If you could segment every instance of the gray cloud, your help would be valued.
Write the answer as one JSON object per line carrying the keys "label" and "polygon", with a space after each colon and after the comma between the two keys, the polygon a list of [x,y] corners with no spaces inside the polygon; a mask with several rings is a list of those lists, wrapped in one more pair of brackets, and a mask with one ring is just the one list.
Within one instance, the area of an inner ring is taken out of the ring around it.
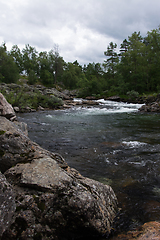
{"label": "gray cloud", "polygon": [[116,42],[118,45],[135,31],[141,31],[141,35],[145,36],[147,32],[158,27],[160,23],[159,18],[160,0],[120,0],[57,0],[27,0],[23,1],[19,0],[0,0],[0,20],[1,24],[0,33],[0,43],[5,41],[8,48],[16,44],[20,47],[24,47],[25,44],[29,44],[34,47],[39,51],[48,51],[53,48],[55,43],[59,45],[60,54],[64,59],[66,61],[75,61],[76,59],[82,64],[92,62],[103,62],[104,58],[104,53],[110,41]]}

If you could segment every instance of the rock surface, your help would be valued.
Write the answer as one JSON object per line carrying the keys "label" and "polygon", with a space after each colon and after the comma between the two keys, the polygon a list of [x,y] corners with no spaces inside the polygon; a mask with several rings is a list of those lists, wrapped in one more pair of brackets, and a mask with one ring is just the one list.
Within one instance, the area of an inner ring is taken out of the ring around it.
{"label": "rock surface", "polygon": [[5,175],[8,182],[12,185],[16,200],[16,209],[12,221],[12,225],[5,230],[1,239],[65,239],[78,239],[82,236],[108,235],[111,230],[113,221],[116,215],[117,205],[117,199],[111,187],[90,179],[83,177],[74,169],[70,168],[64,160],[59,154],[53,153],[41,148],[39,145],[31,141],[25,134],[25,127],[21,124],[17,124],[8,120],[4,117],[0,117],[0,169]]}
{"label": "rock surface", "polygon": [[1,93],[0,94],[0,116],[3,116],[12,121],[16,119],[16,117],[13,107],[9,104]]}
{"label": "rock surface", "polygon": [[153,102],[146,105],[143,105],[139,110],[139,111],[144,112],[155,112],[159,113],[160,111],[160,101],[158,102]]}
{"label": "rock surface", "polygon": [[10,226],[12,218],[16,208],[15,199],[13,191],[11,186],[6,179],[4,175],[0,172],[0,237],[1,237],[4,231]]}
{"label": "rock surface", "polygon": [[112,238],[112,240],[135,240],[133,239],[140,240],[159,240],[160,238],[160,222],[152,221],[153,222],[148,222],[143,225],[136,230],[134,231],[130,231],[126,234],[120,234],[117,236]]}
{"label": "rock surface", "polygon": [[5,118],[0,116],[0,169],[3,174],[6,170],[20,162],[27,162],[31,161],[34,155],[34,149],[30,140],[24,133],[23,131],[18,128],[19,125],[16,123],[10,121]]}

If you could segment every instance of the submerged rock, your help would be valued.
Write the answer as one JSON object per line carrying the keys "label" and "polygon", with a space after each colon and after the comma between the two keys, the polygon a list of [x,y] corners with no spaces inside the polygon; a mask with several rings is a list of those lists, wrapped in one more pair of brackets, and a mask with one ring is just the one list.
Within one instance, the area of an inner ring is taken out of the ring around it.
{"label": "submerged rock", "polygon": [[133,239],[140,240],[159,240],[160,238],[160,222],[152,221],[153,222],[148,222],[144,224],[140,227],[139,227],[133,231],[129,231],[129,232],[125,234],[126,233],[119,234],[119,235],[112,238],[110,239],[115,240],[135,240]]}

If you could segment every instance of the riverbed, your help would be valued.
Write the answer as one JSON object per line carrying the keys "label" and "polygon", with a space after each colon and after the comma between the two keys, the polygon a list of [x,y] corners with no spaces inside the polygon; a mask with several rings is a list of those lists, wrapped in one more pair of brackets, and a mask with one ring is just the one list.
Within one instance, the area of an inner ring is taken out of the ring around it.
{"label": "riverbed", "polygon": [[[139,104],[130,104],[118,102],[108,101],[101,99],[98,105],[90,107],[76,106],[69,109],[59,110],[50,110],[37,112],[18,114],[18,120],[26,122],[28,125],[29,137],[47,150],[60,153],[65,159],[69,166],[75,168],[83,175],[87,177],[92,178],[101,182],[111,185],[117,196],[119,201],[120,214],[119,231],[125,231],[133,229],[147,221],[156,220],[160,220],[160,115],[156,114],[142,113],[138,112]],[[78,98],[74,101],[81,101]]]}

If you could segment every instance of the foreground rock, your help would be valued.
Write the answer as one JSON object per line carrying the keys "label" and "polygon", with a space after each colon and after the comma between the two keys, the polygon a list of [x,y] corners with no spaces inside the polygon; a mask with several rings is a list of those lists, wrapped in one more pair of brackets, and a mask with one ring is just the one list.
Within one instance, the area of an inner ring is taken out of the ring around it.
{"label": "foreground rock", "polygon": [[5,177],[1,172],[0,175],[0,237],[1,237],[4,231],[10,226],[12,219],[14,213],[16,209],[15,198],[12,188],[8,182]]}
{"label": "foreground rock", "polygon": [[70,168],[64,160],[59,154],[53,153],[43,149],[38,145],[30,140],[24,133],[21,125],[21,130],[17,124],[8,120],[4,117],[0,117],[0,169],[5,175],[8,181],[12,186],[15,195],[16,203],[16,210],[12,219],[12,224],[3,233],[2,239],[65,239],[79,239],[83,236],[108,235],[111,230],[113,221],[116,215],[117,203],[116,197],[111,187],[81,176],[75,169]]}
{"label": "foreground rock", "polygon": [[4,116],[8,119],[12,121],[13,121],[17,118],[16,117],[14,110],[11,105],[7,102],[3,95],[0,93],[0,116]]}

